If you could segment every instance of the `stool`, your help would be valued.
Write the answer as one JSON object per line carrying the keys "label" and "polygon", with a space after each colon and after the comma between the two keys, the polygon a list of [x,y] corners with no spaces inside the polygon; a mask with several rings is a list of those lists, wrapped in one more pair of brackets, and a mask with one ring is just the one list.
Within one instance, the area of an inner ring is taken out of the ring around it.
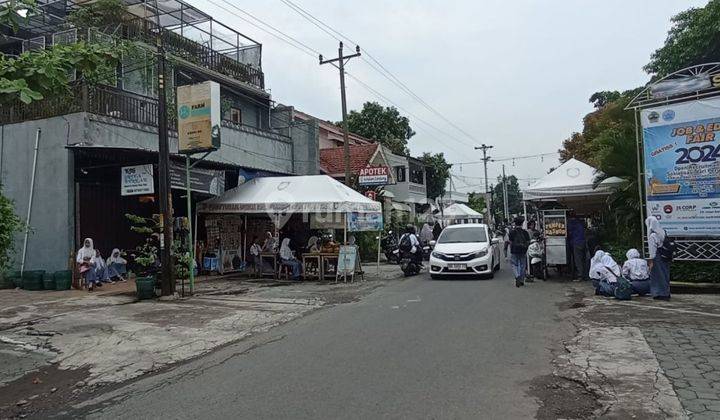
{"label": "stool", "polygon": [[280,262],[279,266],[278,275],[278,279],[279,279],[284,275],[286,281],[289,281],[290,279],[291,272],[292,268],[288,265]]}

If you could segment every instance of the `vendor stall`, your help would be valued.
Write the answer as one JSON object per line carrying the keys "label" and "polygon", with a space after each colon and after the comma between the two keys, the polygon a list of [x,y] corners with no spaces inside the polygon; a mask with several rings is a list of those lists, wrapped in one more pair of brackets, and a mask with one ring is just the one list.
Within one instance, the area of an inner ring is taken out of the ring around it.
{"label": "vendor stall", "polygon": [[[279,242],[279,229],[285,226],[287,230],[295,230],[297,224],[306,223],[309,227],[311,223],[316,227],[326,225],[331,228],[342,226],[343,232],[343,243],[347,243],[348,224],[351,230],[367,230],[370,225],[375,229],[382,229],[382,215],[380,203],[372,200],[326,175],[276,177],[256,178],[224,193],[224,195],[199,203],[198,212],[207,215],[223,215],[228,218],[234,215],[244,215],[246,219],[245,225],[248,229],[247,216],[264,217],[272,222],[275,239]],[[245,234],[245,244],[243,248],[247,248],[247,234]],[[342,264],[331,264],[337,272],[337,266]],[[325,256],[329,261],[332,256]]]}
{"label": "vendor stall", "polygon": [[610,177],[597,184],[595,180],[603,176],[598,170],[587,164],[572,158],[550,173],[527,188],[523,190],[523,201],[535,203],[540,210],[540,221],[546,236],[546,256],[548,265],[564,265],[568,263],[567,246],[567,212],[572,211],[579,215],[590,215],[599,211],[605,205],[607,198],[624,180],[616,177]]}
{"label": "vendor stall", "polygon": [[482,223],[483,219],[483,215],[464,204],[460,203],[456,203],[446,206],[442,211],[437,213],[435,217],[439,217],[442,225],[445,226],[452,224],[467,223]]}

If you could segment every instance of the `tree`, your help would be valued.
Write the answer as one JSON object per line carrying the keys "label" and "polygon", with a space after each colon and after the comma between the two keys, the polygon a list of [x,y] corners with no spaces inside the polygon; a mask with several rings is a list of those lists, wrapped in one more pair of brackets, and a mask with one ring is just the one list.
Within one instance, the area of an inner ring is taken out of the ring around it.
{"label": "tree", "polygon": [[652,54],[650,62],[644,67],[645,71],[652,75],[654,79],[660,78],[683,68],[703,63],[720,61],[720,13],[720,0],[712,0],[703,8],[692,8],[675,15],[672,19],[672,25],[664,44]]}
{"label": "tree", "polygon": [[[522,195],[517,178],[513,175],[511,175],[506,177],[508,196],[509,215],[522,214]],[[492,211],[495,220],[500,221],[505,219],[504,212],[504,194],[502,184],[502,176],[498,176],[496,185],[493,191]]]}
{"label": "tree", "polygon": [[408,155],[407,141],[416,133],[411,129],[409,119],[401,115],[395,107],[384,107],[376,102],[366,102],[361,111],[351,111],[347,117],[348,131],[367,138],[375,140],[387,147],[395,154],[402,155]]}
{"label": "tree", "polygon": [[426,168],[426,182],[427,196],[432,199],[434,199],[444,194],[446,183],[450,176],[450,168],[453,166],[446,161],[443,153],[432,154],[426,152],[420,159],[424,164]]}
{"label": "tree", "polygon": [[604,107],[611,102],[618,100],[621,96],[621,93],[617,91],[602,91],[594,93],[589,100],[597,110]]}
{"label": "tree", "polygon": [[13,34],[19,30],[21,23],[27,22],[28,18],[34,14],[36,14],[38,10],[35,0],[10,0],[0,5],[0,26],[5,26],[9,27]]}
{"label": "tree", "polygon": [[2,195],[2,189],[0,185],[0,273],[9,268],[14,250],[14,243],[15,235],[23,230],[24,224],[19,217],[15,214],[14,203],[9,199]]}
{"label": "tree", "polygon": [[568,138],[563,141],[562,148],[558,150],[560,157],[560,161],[563,163],[573,158],[583,161],[589,161],[590,157],[588,148],[587,147],[587,143],[581,133],[575,132]]}
{"label": "tree", "polygon": [[485,197],[483,193],[472,192],[468,194],[468,206],[472,209],[480,213],[484,213],[487,206],[485,202]]}

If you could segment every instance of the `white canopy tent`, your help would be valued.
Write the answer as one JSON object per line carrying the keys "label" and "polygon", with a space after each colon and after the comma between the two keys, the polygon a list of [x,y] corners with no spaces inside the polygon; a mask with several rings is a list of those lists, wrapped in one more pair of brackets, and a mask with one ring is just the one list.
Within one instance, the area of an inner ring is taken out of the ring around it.
{"label": "white canopy tent", "polygon": [[616,177],[610,177],[595,185],[595,180],[601,173],[591,166],[587,164],[572,158],[550,173],[527,188],[523,190],[523,201],[554,201],[580,212],[602,205],[608,195],[612,193],[613,189],[623,183],[623,179]]}
{"label": "white canopy tent", "polygon": [[483,219],[483,215],[464,204],[460,203],[455,203],[445,207],[442,211],[441,216],[442,224],[445,225],[453,223],[480,223]]}
{"label": "white canopy tent", "polygon": [[221,196],[201,202],[198,206],[198,211],[204,213],[276,214],[291,213],[347,213],[351,212],[372,213],[381,213],[381,204],[368,198],[327,175],[312,175],[308,176],[269,177],[256,178],[226,192]]}

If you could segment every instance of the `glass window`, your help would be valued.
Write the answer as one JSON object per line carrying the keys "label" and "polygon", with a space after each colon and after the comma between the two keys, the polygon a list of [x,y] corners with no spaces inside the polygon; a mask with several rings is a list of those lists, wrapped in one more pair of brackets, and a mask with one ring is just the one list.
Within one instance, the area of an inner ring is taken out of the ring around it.
{"label": "glass window", "polygon": [[405,182],[406,180],[406,168],[403,166],[397,166],[395,167],[396,175],[396,181],[399,182]]}
{"label": "glass window", "polygon": [[417,184],[424,184],[425,175],[423,166],[412,163],[410,163],[409,168],[409,176],[410,182]]}
{"label": "glass window", "polygon": [[488,242],[486,231],[484,227],[461,227],[463,228],[444,229],[436,242],[441,243],[456,243],[479,242]]}
{"label": "glass window", "polygon": [[235,107],[231,107],[228,111],[225,116],[225,119],[232,122],[236,124],[242,124],[242,113],[241,109]]}

